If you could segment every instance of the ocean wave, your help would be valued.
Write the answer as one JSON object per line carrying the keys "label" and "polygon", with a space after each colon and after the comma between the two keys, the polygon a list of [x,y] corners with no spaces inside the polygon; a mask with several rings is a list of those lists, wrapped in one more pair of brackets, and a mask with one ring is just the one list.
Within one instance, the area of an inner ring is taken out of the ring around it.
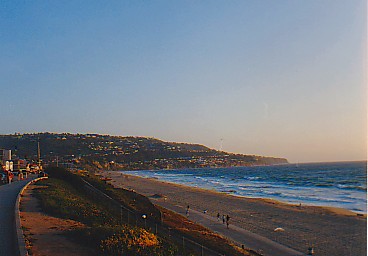
{"label": "ocean wave", "polygon": [[223,185],[224,183],[221,182],[216,180],[214,180],[210,181],[212,180],[208,181],[213,184],[219,185]]}
{"label": "ocean wave", "polygon": [[248,176],[244,176],[243,178],[247,180],[252,180],[250,181],[255,180],[260,180],[261,178],[262,177],[254,176],[256,177]]}
{"label": "ocean wave", "polygon": [[208,181],[208,179],[200,176],[194,176],[195,179],[203,180],[204,181]]}
{"label": "ocean wave", "polygon": [[353,190],[366,191],[367,191],[367,188],[365,187],[358,186],[348,185],[338,184],[337,187],[341,189]]}
{"label": "ocean wave", "polygon": [[262,191],[263,194],[269,195],[282,196],[287,196],[281,192],[273,191],[268,191],[270,192],[266,191]]}

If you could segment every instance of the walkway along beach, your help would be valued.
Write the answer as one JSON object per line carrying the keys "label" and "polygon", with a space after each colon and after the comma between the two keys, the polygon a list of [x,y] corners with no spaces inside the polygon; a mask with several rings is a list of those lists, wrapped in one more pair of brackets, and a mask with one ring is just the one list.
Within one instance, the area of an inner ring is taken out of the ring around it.
{"label": "walkway along beach", "polygon": [[[304,253],[308,253],[308,248],[312,246],[316,255],[366,255],[366,216],[358,216],[354,213],[338,209],[333,209],[318,207],[308,207],[284,204],[275,201],[267,200],[242,198],[206,190],[199,189],[158,181],[154,179],[147,179],[129,175],[124,175],[118,172],[105,172],[104,175],[112,178],[112,185],[132,189],[139,193],[149,197],[156,194],[161,195],[166,208],[181,206],[185,216],[185,206],[190,205],[190,209],[200,212],[207,210],[207,214],[216,219],[217,212],[231,216],[230,224],[267,238]],[[275,232],[275,228],[283,228],[285,232]]]}
{"label": "walkway along beach", "polygon": [[14,212],[15,208],[16,201],[18,194],[21,190],[34,176],[31,176],[24,180],[12,182],[13,183],[0,186],[0,256],[18,255],[19,251],[16,233],[15,220],[16,217]]}

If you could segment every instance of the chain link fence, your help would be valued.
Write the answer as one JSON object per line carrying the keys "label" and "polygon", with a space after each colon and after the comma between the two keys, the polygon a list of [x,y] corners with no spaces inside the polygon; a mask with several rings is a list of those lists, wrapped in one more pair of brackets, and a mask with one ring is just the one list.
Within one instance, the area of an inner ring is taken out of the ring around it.
{"label": "chain link fence", "polygon": [[82,179],[84,183],[84,189],[89,192],[90,195],[104,204],[105,204],[116,217],[120,219],[121,224],[126,224],[143,228],[149,230],[157,235],[162,239],[169,241],[173,241],[178,247],[179,251],[177,255],[190,255],[213,256],[220,256],[225,255],[209,248],[175,231],[174,231],[163,223],[162,213],[159,222],[149,218],[149,216],[144,214],[142,215],[135,212],[121,204],[116,200],[112,198],[108,195],[96,188],[86,180]]}

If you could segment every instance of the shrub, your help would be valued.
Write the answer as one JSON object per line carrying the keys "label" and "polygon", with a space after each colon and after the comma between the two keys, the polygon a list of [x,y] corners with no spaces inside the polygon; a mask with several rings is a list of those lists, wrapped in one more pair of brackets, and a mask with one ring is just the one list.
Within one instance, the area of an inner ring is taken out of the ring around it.
{"label": "shrub", "polygon": [[155,235],[141,228],[134,227],[123,225],[125,226],[116,226],[112,227],[104,226],[81,229],[71,231],[69,235],[76,241],[87,246],[93,245],[95,250],[98,251],[102,255],[120,256],[124,255],[131,256],[151,256],[149,255],[166,256],[177,255],[177,247],[170,242],[160,239]]}
{"label": "shrub", "polygon": [[150,233],[143,229],[139,228],[124,228],[117,234],[115,234],[102,241],[100,247],[102,252],[106,255],[149,255],[156,254],[157,249],[159,249],[159,241],[155,234]]}

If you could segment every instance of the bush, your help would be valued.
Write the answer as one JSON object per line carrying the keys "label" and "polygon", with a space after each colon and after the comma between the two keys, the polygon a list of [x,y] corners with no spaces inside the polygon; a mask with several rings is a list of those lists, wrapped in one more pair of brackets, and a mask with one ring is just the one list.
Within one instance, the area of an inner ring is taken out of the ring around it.
{"label": "bush", "polygon": [[79,241],[82,244],[88,246],[95,245],[94,249],[99,251],[101,255],[118,256],[124,255],[131,256],[150,256],[148,255],[166,256],[177,255],[177,248],[172,244],[162,240],[152,233],[147,232],[145,229],[127,226],[115,226],[113,227],[103,226],[71,231],[69,235],[75,240]]}
{"label": "bush", "polygon": [[106,239],[101,241],[100,247],[102,252],[106,255],[157,255],[155,251],[159,248],[159,242],[157,238],[154,234],[150,233],[143,229],[137,228],[125,228],[118,233],[119,234],[114,234]]}

